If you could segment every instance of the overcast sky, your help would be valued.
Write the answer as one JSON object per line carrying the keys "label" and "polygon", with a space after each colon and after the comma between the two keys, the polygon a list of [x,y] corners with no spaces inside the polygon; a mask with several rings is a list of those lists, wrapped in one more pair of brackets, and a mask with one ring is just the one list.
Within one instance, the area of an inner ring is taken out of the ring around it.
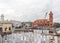
{"label": "overcast sky", "polygon": [[[37,19],[41,19],[44,18],[46,12],[49,12],[52,8],[52,11],[54,15],[54,22],[60,22],[60,0],[0,0],[0,15],[3,14],[4,14],[5,18],[5,19],[12,20],[25,21],[33,21]],[[48,16],[48,15],[47,14],[47,16]]]}

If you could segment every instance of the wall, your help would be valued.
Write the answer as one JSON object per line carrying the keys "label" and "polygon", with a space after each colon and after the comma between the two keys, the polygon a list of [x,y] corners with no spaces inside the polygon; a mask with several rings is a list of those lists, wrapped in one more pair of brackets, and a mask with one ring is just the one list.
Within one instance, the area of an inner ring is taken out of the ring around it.
{"label": "wall", "polygon": [[[2,28],[3,26],[3,32],[9,32],[9,27],[11,27],[11,32],[12,30],[12,24],[3,24]],[[5,29],[7,26],[7,31],[5,31]]]}

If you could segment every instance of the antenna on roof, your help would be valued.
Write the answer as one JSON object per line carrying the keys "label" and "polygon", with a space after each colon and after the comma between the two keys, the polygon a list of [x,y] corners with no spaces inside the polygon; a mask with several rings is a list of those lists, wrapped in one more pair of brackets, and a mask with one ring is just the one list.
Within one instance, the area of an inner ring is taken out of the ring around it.
{"label": "antenna on roof", "polygon": [[[50,0],[50,3],[45,7],[48,8],[44,10],[48,12],[45,13],[45,17],[44,17],[46,20],[47,15],[51,10],[52,12],[53,5],[52,7],[53,1],[54,0]],[[50,11],[47,11],[48,10]]]}
{"label": "antenna on roof", "polygon": [[46,11],[45,18],[46,19],[48,13]]}

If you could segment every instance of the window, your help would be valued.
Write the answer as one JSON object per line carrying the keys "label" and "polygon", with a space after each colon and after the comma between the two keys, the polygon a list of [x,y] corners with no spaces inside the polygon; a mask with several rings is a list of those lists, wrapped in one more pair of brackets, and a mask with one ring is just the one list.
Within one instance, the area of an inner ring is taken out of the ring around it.
{"label": "window", "polygon": [[53,33],[53,31],[49,31],[49,33]]}
{"label": "window", "polygon": [[22,28],[22,26],[17,27],[20,28]]}
{"label": "window", "polygon": [[0,27],[0,31],[2,32],[2,27]]}
{"label": "window", "polygon": [[6,26],[5,31],[7,31],[7,27]]}
{"label": "window", "polygon": [[49,24],[48,25],[49,27]]}
{"label": "window", "polygon": [[11,27],[9,27],[9,30],[11,30]]}

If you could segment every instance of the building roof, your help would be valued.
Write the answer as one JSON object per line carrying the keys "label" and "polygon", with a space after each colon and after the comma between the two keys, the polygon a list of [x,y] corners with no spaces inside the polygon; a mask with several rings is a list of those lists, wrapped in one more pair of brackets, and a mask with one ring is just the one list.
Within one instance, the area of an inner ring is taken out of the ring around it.
{"label": "building roof", "polygon": [[46,19],[40,19],[35,21],[34,22],[34,23],[39,24],[48,24],[50,22]]}
{"label": "building roof", "polygon": [[49,29],[43,28],[39,27],[41,28],[33,29],[36,30],[47,30]]}
{"label": "building roof", "polygon": [[9,21],[5,21],[1,22],[0,20],[0,24],[11,24],[13,23]]}
{"label": "building roof", "polygon": [[14,32],[33,32],[33,30],[25,29],[15,29]]}

